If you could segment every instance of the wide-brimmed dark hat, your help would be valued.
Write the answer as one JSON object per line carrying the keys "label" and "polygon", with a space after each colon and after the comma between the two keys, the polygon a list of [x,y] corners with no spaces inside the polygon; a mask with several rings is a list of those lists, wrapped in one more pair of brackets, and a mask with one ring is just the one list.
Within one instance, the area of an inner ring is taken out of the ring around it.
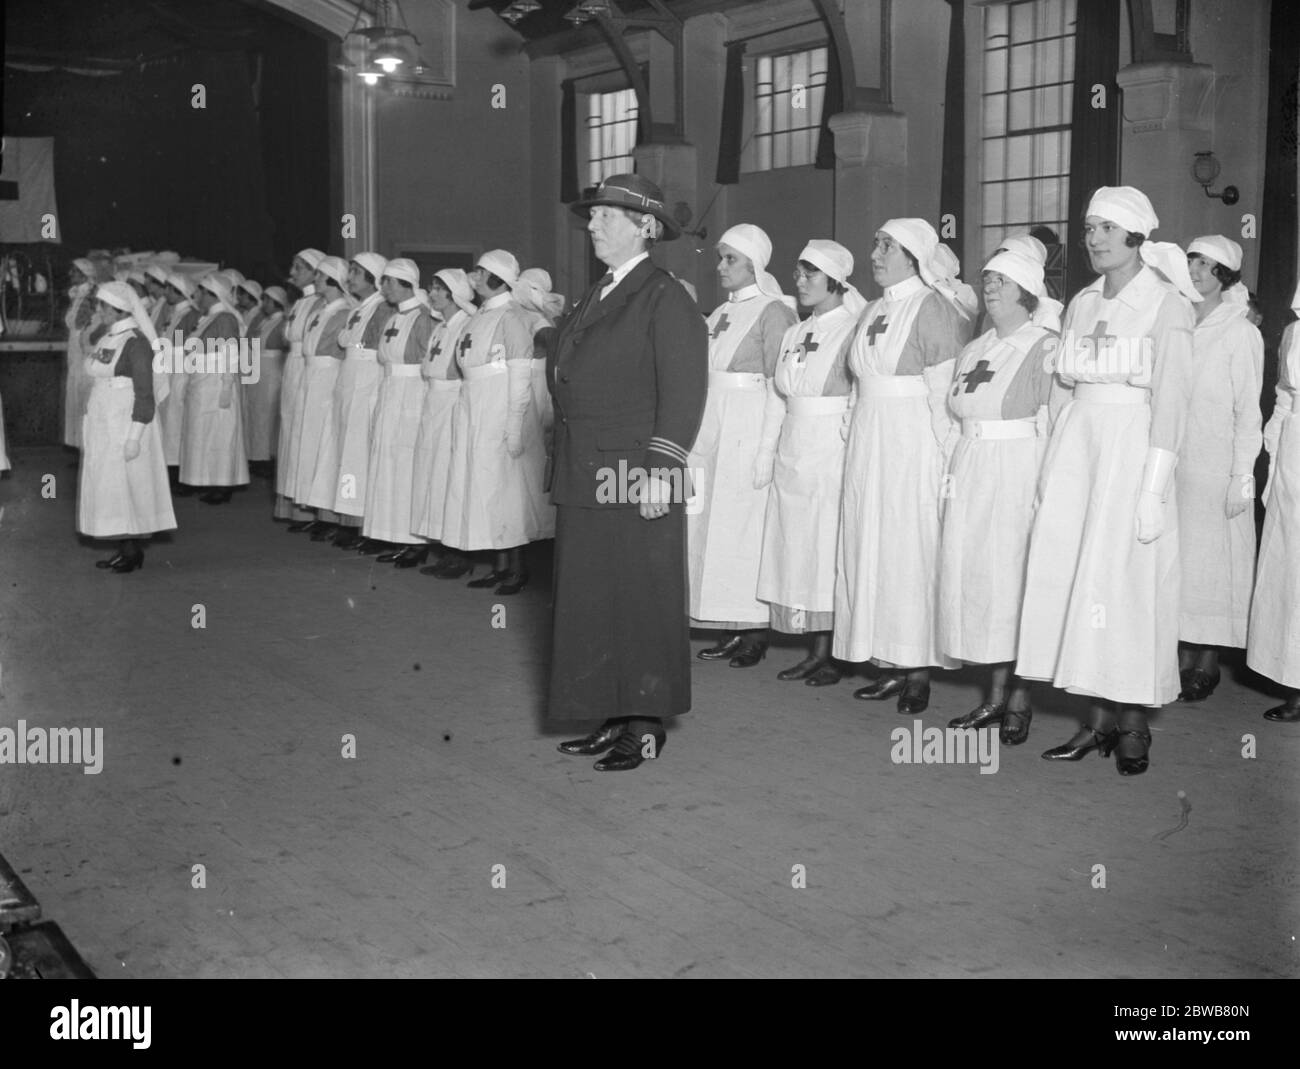
{"label": "wide-brimmed dark hat", "polygon": [[651,214],[664,225],[663,240],[671,240],[680,236],[680,227],[667,212],[662,191],[654,183],[643,177],[635,174],[619,174],[607,177],[600,185],[592,198],[573,203],[570,207],[574,213],[585,217],[589,208],[601,205],[613,206]]}

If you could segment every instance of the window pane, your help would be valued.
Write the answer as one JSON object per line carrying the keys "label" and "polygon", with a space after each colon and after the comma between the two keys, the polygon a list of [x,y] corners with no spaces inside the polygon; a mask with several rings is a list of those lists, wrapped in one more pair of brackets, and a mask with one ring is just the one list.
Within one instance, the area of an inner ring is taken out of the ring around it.
{"label": "window pane", "polygon": [[984,107],[984,128],[983,132],[986,137],[1003,136],[1006,132],[1005,112],[1007,99],[1005,94],[995,94],[985,98]]}
{"label": "window pane", "polygon": [[1004,221],[1010,224],[1022,226],[1027,225],[1031,218],[1031,187],[1034,183],[1027,181],[1007,182],[1005,187],[1006,193],[1006,217]]}
{"label": "window pane", "polygon": [[1011,35],[1013,41],[1024,41],[1030,39],[1033,35],[1034,9],[1034,2],[1012,4],[1011,13]]}
{"label": "window pane", "polygon": [[983,178],[987,181],[994,181],[1001,180],[1006,177],[1004,160],[1006,142],[1000,139],[995,139],[984,142],[984,159]]}
{"label": "window pane", "polygon": [[1034,84],[1033,71],[1033,45],[1019,45],[1010,49],[1010,87],[1014,89],[1027,87]]}
{"label": "window pane", "polygon": [[1010,94],[1007,131],[1022,131],[1028,129],[1033,125],[1032,118],[1032,100],[1035,90],[1027,90]]}
{"label": "window pane", "polygon": [[999,92],[1006,90],[1007,68],[1007,50],[999,49],[986,53],[985,70],[984,93]]}
{"label": "window pane", "polygon": [[983,209],[984,221],[986,225],[1000,225],[1003,220],[1002,198],[1005,187],[1002,183],[995,183],[984,186],[984,202]]}
{"label": "window pane", "polygon": [[1007,21],[1007,6],[998,4],[985,8],[985,16],[986,38],[990,36],[1006,34],[1008,30]]}
{"label": "window pane", "polygon": [[1065,213],[1065,205],[1063,201],[1063,179],[1052,178],[1035,182],[1032,216],[1035,221],[1054,221],[1060,219]]}

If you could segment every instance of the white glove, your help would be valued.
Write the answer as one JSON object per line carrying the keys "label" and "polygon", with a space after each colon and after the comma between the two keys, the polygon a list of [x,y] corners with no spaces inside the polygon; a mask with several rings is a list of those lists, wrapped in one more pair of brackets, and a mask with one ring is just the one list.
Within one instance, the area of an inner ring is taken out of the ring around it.
{"label": "white glove", "polygon": [[1269,457],[1265,488],[1262,495],[1262,504],[1267,508],[1270,500],[1273,481],[1274,462],[1271,453]]}
{"label": "white glove", "polygon": [[1255,483],[1252,475],[1234,475],[1230,477],[1225,499],[1225,514],[1228,519],[1234,518],[1247,510],[1255,497]]}
{"label": "white glove", "polygon": [[141,450],[141,440],[147,424],[133,421],[129,427],[127,439],[124,444],[124,459],[128,462],[137,458]]}
{"label": "white glove", "polygon": [[507,425],[506,443],[509,456],[516,459],[522,456],[524,451],[523,432],[524,423],[532,398],[532,359],[507,360],[508,396]]}
{"label": "white glove", "polygon": [[1165,504],[1173,479],[1173,474],[1177,461],[1177,453],[1151,446],[1147,453],[1137,507],[1137,539],[1144,544],[1153,542],[1165,532]]}
{"label": "white glove", "polygon": [[753,468],[753,489],[761,489],[770,484],[773,478],[776,451],[786,411],[786,402],[777,390],[773,381],[769,379],[766,385],[766,393],[759,445]]}

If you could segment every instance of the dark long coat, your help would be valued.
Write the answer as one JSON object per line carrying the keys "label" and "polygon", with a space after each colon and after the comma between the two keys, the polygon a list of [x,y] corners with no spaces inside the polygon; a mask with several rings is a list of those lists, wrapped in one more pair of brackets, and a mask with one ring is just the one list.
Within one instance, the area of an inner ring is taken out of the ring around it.
{"label": "dark long coat", "polygon": [[707,330],[694,302],[677,280],[647,259],[638,263],[602,301],[599,283],[559,327],[548,357],[547,375],[556,411],[550,488],[557,511],[553,648],[548,719],[558,722],[584,721],[597,725],[612,717],[665,718],[689,711],[690,698],[685,517],[683,501],[676,496],[666,517],[645,521],[627,493],[640,473],[657,475],[676,489],[687,487],[685,463],[702,419],[708,376]]}

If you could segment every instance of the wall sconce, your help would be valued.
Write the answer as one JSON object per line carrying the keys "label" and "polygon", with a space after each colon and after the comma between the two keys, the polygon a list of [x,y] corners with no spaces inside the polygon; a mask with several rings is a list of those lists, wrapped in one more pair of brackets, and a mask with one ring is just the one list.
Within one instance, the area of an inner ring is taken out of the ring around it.
{"label": "wall sconce", "polygon": [[1220,174],[1221,167],[1212,151],[1196,152],[1192,170],[1194,180],[1202,186],[1207,197],[1221,199],[1225,205],[1231,206],[1239,201],[1239,192],[1236,186],[1228,185],[1219,193],[1212,192],[1209,188]]}

